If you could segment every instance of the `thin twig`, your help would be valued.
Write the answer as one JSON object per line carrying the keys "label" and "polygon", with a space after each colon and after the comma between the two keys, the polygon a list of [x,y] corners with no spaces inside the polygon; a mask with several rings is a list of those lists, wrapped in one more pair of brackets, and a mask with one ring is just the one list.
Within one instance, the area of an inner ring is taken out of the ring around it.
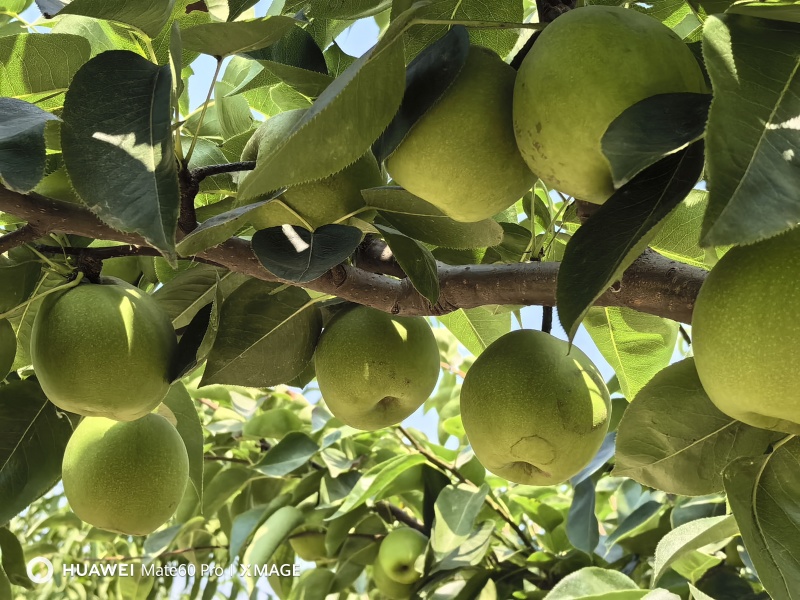
{"label": "thin twig", "polygon": [[399,507],[383,500],[376,503],[375,508],[379,510],[383,510],[391,515],[395,519],[400,522],[427,535],[424,525],[422,523]]}

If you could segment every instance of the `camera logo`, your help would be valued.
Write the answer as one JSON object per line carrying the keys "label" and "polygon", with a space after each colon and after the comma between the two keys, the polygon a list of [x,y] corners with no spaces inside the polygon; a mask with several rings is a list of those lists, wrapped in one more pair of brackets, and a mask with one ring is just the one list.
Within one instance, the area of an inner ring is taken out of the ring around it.
{"label": "camera logo", "polygon": [[31,581],[37,584],[43,584],[52,580],[54,573],[54,568],[51,561],[44,557],[35,557],[28,562],[26,566],[27,574]]}

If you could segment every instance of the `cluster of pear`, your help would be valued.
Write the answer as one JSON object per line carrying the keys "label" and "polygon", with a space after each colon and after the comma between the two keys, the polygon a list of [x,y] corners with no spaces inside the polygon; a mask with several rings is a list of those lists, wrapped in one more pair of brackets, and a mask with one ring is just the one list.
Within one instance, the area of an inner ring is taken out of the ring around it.
{"label": "cluster of pear", "polygon": [[[458,75],[436,103],[419,119],[384,163],[393,181],[458,221],[473,222],[492,217],[515,203],[540,178],[551,187],[581,199],[602,204],[614,191],[609,164],[601,149],[601,139],[609,124],[628,107],[652,95],[683,92],[706,93],[707,87],[701,70],[690,50],[677,35],[659,21],[634,10],[608,6],[586,6],[563,15],[543,31],[517,71],[490,50],[473,45]],[[355,215],[367,220],[372,214],[365,207],[360,191],[386,183],[371,151],[357,161],[335,175],[291,187],[278,198],[251,212],[250,222],[257,230],[287,224],[314,228]],[[302,118],[305,109],[296,109],[271,117],[255,131],[242,153],[241,160],[258,160],[259,155],[273,152]]]}
{"label": "cluster of pear", "polygon": [[164,399],[169,389],[168,370],[176,349],[176,336],[169,317],[149,295],[119,279],[105,278],[99,284],[86,283],[45,296],[35,318],[31,336],[31,359],[38,381],[49,400],[60,408],[84,417],[68,441],[63,460],[62,475],[65,494],[74,513],[86,522],[102,529],[130,535],[145,535],[155,530],[173,515],[188,483],[188,456],[183,440],[170,420],[152,412]]}
{"label": "cluster of pear", "polygon": [[[461,392],[461,415],[467,436],[478,459],[491,471],[512,481],[535,485],[550,485],[562,482],[576,474],[587,465],[597,452],[607,432],[610,415],[609,393],[597,369],[581,351],[550,335],[538,331],[522,330],[506,334],[489,346],[468,370]],[[420,317],[398,317],[366,307],[357,307],[336,315],[325,328],[315,352],[315,369],[320,390],[331,412],[344,423],[358,429],[375,430],[398,423],[416,411],[435,388],[440,368],[439,350],[434,336],[426,320]]]}

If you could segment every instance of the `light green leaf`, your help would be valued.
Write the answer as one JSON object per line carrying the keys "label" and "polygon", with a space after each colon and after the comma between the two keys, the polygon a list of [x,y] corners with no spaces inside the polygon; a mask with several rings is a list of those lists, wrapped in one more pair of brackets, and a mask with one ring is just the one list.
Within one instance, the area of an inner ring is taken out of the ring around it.
{"label": "light green leaf", "polygon": [[292,530],[301,524],[304,519],[304,514],[297,508],[290,506],[284,506],[271,515],[264,524],[259,527],[244,555],[243,564],[256,565],[263,565],[269,563],[272,556],[278,548],[288,537]]}
{"label": "light green leaf", "polygon": [[425,297],[434,306],[438,301],[440,290],[436,261],[429,249],[415,239],[406,236],[394,229],[377,224],[374,226],[380,231],[400,267],[406,274],[409,280],[417,291]]}
{"label": "light green leaf", "polygon": [[279,41],[285,33],[295,26],[295,20],[289,17],[281,16],[273,16],[245,21],[201,24],[182,30],[183,45],[187,49],[218,57],[223,57],[259,49],[273,44]]}
{"label": "light green leaf", "polygon": [[[287,135],[282,144],[277,144],[269,154],[259,153],[257,168],[242,180],[239,191],[239,203],[248,202],[279,188],[323,178],[341,170],[359,159],[391,121],[401,102],[405,87],[405,69],[401,38],[402,22],[395,29],[390,28],[379,43],[357,60],[328,86]],[[361,107],[370,107],[366,114]],[[324,152],[315,151],[324,147]]]}
{"label": "light green leaf", "polygon": [[163,402],[170,410],[177,419],[176,428],[185,444],[189,459],[189,472],[190,480],[197,494],[199,501],[203,501],[203,474],[204,470],[203,429],[194,402],[182,383],[177,383],[172,385]]}
{"label": "light green leaf", "polygon": [[77,35],[65,34],[25,34],[0,38],[0,96],[23,98],[32,101],[36,99],[66,91],[76,72],[91,57],[91,47],[86,39]]}
{"label": "light green leaf", "polygon": [[312,16],[325,19],[341,19],[354,20],[373,16],[389,8],[392,4],[391,0],[341,0],[333,2],[329,0],[310,0],[309,7],[309,11]]}
{"label": "light green leaf", "polygon": [[259,477],[259,473],[243,466],[235,465],[221,471],[215,475],[205,487],[202,505],[203,509],[203,515],[207,518],[211,518],[221,508],[250,481]]}
{"label": "light green leaf", "polygon": [[402,233],[421,242],[454,249],[482,248],[499,245],[503,238],[504,232],[500,224],[491,219],[470,223],[457,222],[447,216],[435,207],[420,199],[400,187],[382,187],[363,190],[362,194],[366,204],[379,210],[382,217],[393,227]]}
{"label": "light green leaf", "polygon": [[545,595],[545,600],[638,600],[647,594],[647,590],[641,590],[634,581],[620,572],[596,567],[586,567],[568,575],[553,587],[549,594]]}
{"label": "light green leaf", "polygon": [[470,485],[460,484],[445,487],[439,494],[434,505],[434,512],[435,516],[431,536],[431,544],[434,554],[435,560],[439,562],[452,552],[460,547],[473,533],[476,518],[483,507],[489,488],[486,484],[477,489]]}
{"label": "light green leaf", "polygon": [[669,364],[674,351],[678,333],[678,324],[673,321],[626,308],[610,307],[596,307],[589,310],[584,321],[584,325],[603,356],[609,363],[617,374],[623,395],[630,399],[634,398],[640,389],[658,372]]}
{"label": "light green leaf", "polygon": [[[507,0],[488,2],[481,0],[434,0],[417,13],[418,18],[444,20],[499,21],[519,23],[523,21],[523,2],[519,0]],[[512,29],[476,29],[470,29],[470,40],[472,44],[490,48],[503,58],[513,49],[519,36],[519,31]],[[448,29],[446,25],[425,25],[412,27],[406,34],[406,54],[410,57],[416,56],[421,51],[446,33]],[[414,0],[405,0],[393,3],[392,13],[393,17],[407,6]]]}
{"label": "light green leaf", "polygon": [[60,478],[63,453],[74,426],[68,417],[49,402],[34,379],[22,381],[13,381],[0,386],[0,430],[4,431],[0,439],[0,525],[6,524],[9,520],[50,489]]}
{"label": "light green leaf", "polygon": [[287,505],[291,498],[290,494],[282,494],[265,505],[259,506],[237,515],[232,524],[230,539],[231,538],[229,554],[231,561],[241,553],[247,542],[256,530],[269,516],[273,514],[279,509]]}
{"label": "light green leaf", "polygon": [[725,490],[734,516],[737,522],[746,548],[762,583],[773,600],[797,600],[800,596],[800,588],[794,582],[800,581],[800,516],[800,480],[796,477],[800,459],[800,438],[793,437],[770,454],[754,458],[740,458],[730,463],[724,471]]}
{"label": "light green leaf", "polygon": [[228,95],[236,95],[266,87],[270,87],[282,82],[304,95],[311,97],[318,97],[333,80],[331,76],[315,71],[267,60],[261,60],[257,62],[262,68],[231,91]]}
{"label": "light green leaf", "polygon": [[71,180],[81,198],[100,219],[118,230],[139,233],[168,257],[174,257],[179,200],[179,190],[171,127],[171,79],[169,66],[159,68],[138,55],[125,51],[110,51],[99,55],[84,65],[77,73],[66,96],[62,117],[64,122],[61,137],[64,160]]}
{"label": "light green leaf", "polygon": [[705,546],[719,542],[737,535],[739,531],[736,521],[732,515],[698,519],[685,524],[669,532],[659,543],[656,549],[653,581],[657,582],[674,562],[691,551],[698,550]]}
{"label": "light green leaf", "polygon": [[389,485],[402,473],[415,466],[425,462],[425,458],[419,454],[404,454],[390,459],[376,465],[363,474],[336,513],[327,520],[333,520],[348,513],[379,493]]}
{"label": "light green leaf", "polygon": [[251,279],[238,288],[227,299],[221,309],[219,330],[210,353],[201,384],[219,383],[261,387],[285,383],[300,374],[312,357],[322,326],[319,310],[304,290],[292,287],[278,291],[279,285]]}
{"label": "light green leaf", "polygon": [[722,413],[710,400],[702,387],[693,359],[689,358],[669,366],[659,373],[645,386],[626,410],[619,424],[617,438],[615,475],[632,478],[644,484],[669,493],[694,496],[723,491],[722,472],[726,465],[736,458],[763,454],[771,442],[777,439],[775,432],[755,428],[735,420]]}
{"label": "light green leaf", "polygon": [[692,600],[715,600],[715,599],[699,590],[691,584],[688,585],[690,591]]}
{"label": "light green leaf", "polygon": [[452,571],[476,566],[485,560],[487,552],[489,551],[493,533],[495,532],[495,523],[488,519],[474,529],[464,541],[451,551],[437,560],[430,572],[431,574],[442,571]]}
{"label": "light green leaf", "polygon": [[[800,158],[796,150],[800,145],[800,130],[796,121],[800,108],[800,43],[800,24],[724,14],[709,17],[704,26],[703,53],[714,91],[707,129],[707,172],[710,192],[708,209],[703,225],[703,245],[717,245],[751,243],[786,230],[800,221],[800,204],[795,193],[800,186]],[[738,135],[729,135],[733,126]]]}
{"label": "light green leaf", "polygon": [[727,13],[739,14],[756,17],[787,21],[795,23],[800,23],[800,8],[796,0],[742,0],[733,3],[731,7],[727,9]]}
{"label": "light green leaf", "polygon": [[511,313],[495,313],[485,307],[470,309],[461,309],[443,316],[438,316],[437,319],[476,357],[482,353],[490,344],[511,330]]}
{"label": "light green leaf", "polygon": [[73,0],[57,13],[61,15],[71,14],[124,23],[139,29],[151,38],[155,37],[167,22],[176,0],[127,0],[123,2],[109,2],[105,0]]}
{"label": "light green leaf", "polygon": [[87,39],[91,47],[91,58],[102,52],[112,50],[128,50],[146,57],[146,52],[124,27],[114,23],[78,15],[65,15],[58,18],[57,22],[52,29],[52,33],[77,35]]}
{"label": "light green leaf", "polygon": [[12,590],[10,582],[3,568],[0,566],[0,600],[13,600],[14,596]]}
{"label": "light green leaf", "polygon": [[26,560],[22,546],[17,536],[8,529],[4,527],[0,529],[0,555],[2,555],[2,568],[12,584],[31,589],[33,584],[27,574],[26,565]]}
{"label": "light green leaf", "polygon": [[696,582],[708,571],[722,562],[723,558],[719,556],[713,555],[695,550],[691,550],[672,563],[671,567],[674,572],[683,577],[689,581]]}
{"label": "light green leaf", "polygon": [[306,464],[320,449],[316,442],[303,432],[295,431],[287,434],[279,443],[269,450],[256,467],[257,470],[271,477],[279,477],[287,475],[298,468]]}
{"label": "light green leaf", "polygon": [[303,422],[294,411],[283,407],[271,409],[257,415],[246,421],[243,427],[243,435],[258,439],[265,438],[270,438],[281,439],[289,433],[295,431],[299,431],[303,429]]}

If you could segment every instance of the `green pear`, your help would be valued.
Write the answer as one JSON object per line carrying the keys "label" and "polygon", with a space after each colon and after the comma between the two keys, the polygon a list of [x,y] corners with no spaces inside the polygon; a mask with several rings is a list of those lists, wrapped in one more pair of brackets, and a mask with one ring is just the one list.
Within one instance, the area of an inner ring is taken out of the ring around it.
{"label": "green pear", "polygon": [[[285,224],[315,228],[334,222],[365,207],[361,190],[384,185],[385,181],[376,160],[370,151],[342,171],[324,178],[292,186],[277,199],[250,213],[249,217],[251,225],[256,229],[264,229]],[[258,160],[258,154],[270,152],[280,144],[303,116],[305,109],[297,109],[280,113],[270,118],[256,130],[244,148],[241,159],[245,161]]]}
{"label": "green pear", "polygon": [[417,122],[386,162],[387,171],[398,184],[436,207],[455,220],[465,222],[480,221],[501,212],[516,202],[535,183],[535,177],[522,159],[515,141],[512,120],[512,101],[516,71],[491,50],[472,46],[460,73],[438,101]]}
{"label": "green pear", "polygon": [[315,367],[320,391],[328,407],[335,416],[351,427],[366,430],[375,430],[399,423],[414,412],[429,396],[437,383],[440,367],[438,345],[427,321],[421,317],[398,317],[370,308],[360,306],[336,315],[324,329],[315,353]]}
{"label": "green pear", "polygon": [[327,560],[327,552],[325,542],[325,530],[321,528],[309,529],[293,533],[289,538],[289,542],[296,555],[303,560],[310,562],[314,562]]}
{"label": "green pear", "polygon": [[747,246],[735,247],[725,254],[709,274],[697,297],[692,320],[693,348],[698,376],[711,401],[723,412],[733,418],[753,426],[796,435],[800,434],[800,299],[800,226],[785,233]]}
{"label": "green pear", "polygon": [[417,559],[424,554],[428,543],[428,538],[422,533],[409,527],[401,527],[390,532],[381,543],[377,559],[375,564],[380,566],[388,579],[401,584],[409,585],[413,584],[420,579],[422,575],[415,566]]}
{"label": "green pear", "polygon": [[475,455],[489,471],[510,481],[523,484],[542,486],[559,484],[580,472],[597,453],[607,432],[610,414],[609,394],[601,375],[587,356],[576,347],[541,331],[519,330],[507,334],[492,343],[476,360],[467,372],[461,391],[461,414],[464,428]]}
{"label": "green pear", "polygon": [[12,326],[7,319],[0,319],[0,380],[4,379],[11,369],[13,365],[17,348],[17,344],[16,335]]}
{"label": "green pear", "polygon": [[31,360],[38,379],[47,397],[62,409],[86,416],[100,416],[122,421],[131,421],[144,416],[160,404],[169,389],[169,370],[177,345],[175,332],[168,316],[153,298],[134,287],[118,280],[109,279],[103,281],[115,283],[85,284],[46,296],[35,317],[31,337]]}
{"label": "green pear", "polygon": [[413,584],[405,584],[397,582],[388,576],[381,565],[380,561],[375,561],[372,568],[372,573],[374,582],[377,589],[383,596],[389,600],[407,600],[411,595]]}
{"label": "green pear", "polygon": [[611,122],[629,107],[646,98],[659,94],[684,92],[705,93],[707,89],[702,72],[694,56],[678,35],[659,21],[636,10],[612,6],[593,5],[570,11],[547,26],[521,64],[515,85],[513,109],[514,129],[519,148],[529,167],[549,186],[582,200],[601,204],[615,192],[609,164],[601,149],[601,139]]}
{"label": "green pear", "polygon": [[98,417],[89,417],[82,420],[72,435],[66,447],[63,459],[62,473],[64,492],[72,510],[82,520],[98,528],[128,535],[146,535],[158,528],[174,514],[187,486],[189,469],[188,455],[183,440],[173,425],[165,418],[156,414],[149,414],[143,418],[129,422],[120,422]]}

